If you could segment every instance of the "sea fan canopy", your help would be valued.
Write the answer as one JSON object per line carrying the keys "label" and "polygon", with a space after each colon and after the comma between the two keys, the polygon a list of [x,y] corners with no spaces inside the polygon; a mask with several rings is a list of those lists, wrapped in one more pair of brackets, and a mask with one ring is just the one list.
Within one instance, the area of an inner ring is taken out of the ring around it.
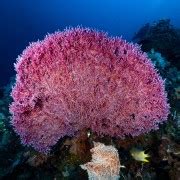
{"label": "sea fan canopy", "polygon": [[164,87],[164,82],[158,74],[150,60],[147,58],[146,54],[141,51],[139,46],[128,43],[120,38],[116,38],[108,37],[106,33],[100,32],[85,28],[68,29],[62,32],[58,32],[49,35],[42,41],[30,44],[19,57],[15,66],[17,74],[16,77],[16,83],[12,91],[13,102],[10,107],[12,115],[12,124],[15,130],[20,136],[24,144],[32,146],[39,151],[44,152],[48,152],[53,145],[61,138],[65,136],[72,136],[77,132],[85,128],[89,128],[100,135],[106,135],[118,137],[123,137],[126,135],[136,136],[158,128],[158,124],[166,120],[169,112],[169,108]]}

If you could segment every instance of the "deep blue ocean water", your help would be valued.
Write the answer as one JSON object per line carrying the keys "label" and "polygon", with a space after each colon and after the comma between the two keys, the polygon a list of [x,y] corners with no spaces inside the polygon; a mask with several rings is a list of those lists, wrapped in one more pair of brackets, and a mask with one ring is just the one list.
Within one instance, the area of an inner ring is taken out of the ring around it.
{"label": "deep blue ocean water", "polygon": [[111,35],[116,36],[123,36],[124,39],[130,40],[136,31],[143,25],[148,22],[150,22],[164,18],[170,18],[173,25],[180,26],[180,0],[26,0],[1,0],[0,3],[0,85],[4,85],[8,83],[11,76],[15,74],[13,64],[16,60],[17,57],[30,42],[40,40],[48,33],[51,33],[58,30],[62,30],[67,27],[81,25],[86,27],[90,27],[106,31]]}

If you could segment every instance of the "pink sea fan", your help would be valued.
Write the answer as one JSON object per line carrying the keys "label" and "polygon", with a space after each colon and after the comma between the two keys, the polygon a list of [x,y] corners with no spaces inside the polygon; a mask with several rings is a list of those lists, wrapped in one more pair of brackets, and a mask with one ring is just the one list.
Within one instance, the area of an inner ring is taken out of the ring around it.
{"label": "pink sea fan", "polygon": [[158,128],[158,124],[166,120],[169,112],[169,108],[164,87],[164,82],[158,74],[153,65],[147,57],[146,54],[141,51],[139,46],[128,43],[120,38],[116,38],[108,37],[105,33],[85,28],[69,29],[49,35],[42,41],[30,44],[19,57],[15,66],[17,72],[16,83],[12,91],[13,102],[10,107],[12,115],[12,124],[15,130],[20,136],[23,143],[32,146],[37,150],[43,152],[48,152],[53,145],[61,138],[65,136],[73,136],[76,132],[85,128],[89,128],[100,135],[106,135],[120,137],[127,135],[135,136]]}

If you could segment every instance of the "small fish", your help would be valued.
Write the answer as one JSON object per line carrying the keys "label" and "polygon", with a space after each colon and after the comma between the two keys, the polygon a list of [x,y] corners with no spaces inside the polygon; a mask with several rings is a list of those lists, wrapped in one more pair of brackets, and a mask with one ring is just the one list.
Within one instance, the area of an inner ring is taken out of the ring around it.
{"label": "small fish", "polygon": [[134,159],[138,161],[145,162],[149,162],[149,160],[145,158],[151,157],[148,155],[150,154],[146,154],[145,151],[139,150],[141,149],[134,148],[133,147],[130,151],[131,154]]}

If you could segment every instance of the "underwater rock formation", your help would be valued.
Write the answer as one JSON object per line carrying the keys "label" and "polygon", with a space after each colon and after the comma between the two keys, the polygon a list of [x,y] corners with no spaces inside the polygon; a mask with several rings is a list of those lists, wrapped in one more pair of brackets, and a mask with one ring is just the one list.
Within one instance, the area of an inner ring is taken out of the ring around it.
{"label": "underwater rock formation", "polygon": [[180,35],[179,30],[172,26],[170,20],[168,19],[163,19],[151,24],[147,23],[137,32],[133,38],[133,40],[137,42],[138,44],[142,45],[142,50],[147,52],[151,50],[152,49],[161,53],[167,60],[172,62],[178,69],[180,69],[180,65],[179,61],[180,57]]}
{"label": "underwater rock formation", "polygon": [[166,121],[169,112],[169,108],[164,87],[164,82],[145,53],[141,51],[139,46],[128,43],[120,38],[116,38],[108,37],[107,34],[89,29],[81,28],[75,28],[52,34],[47,36],[43,41],[39,41],[30,45],[19,57],[15,66],[17,72],[16,79],[16,83],[12,91],[13,102],[10,107],[12,115],[12,124],[16,132],[20,135],[22,142],[26,145],[33,146],[36,150],[47,153],[54,144],[61,138],[65,136],[72,136],[78,131],[88,128],[99,135],[106,135],[124,138],[127,135],[136,136],[158,128],[158,124]]}
{"label": "underwater rock formation", "polygon": [[103,144],[98,142],[99,143],[94,142],[94,148],[93,148],[90,150],[92,154],[92,161],[80,166],[82,169],[87,170],[88,174],[90,180],[117,180],[119,179],[120,163],[118,152],[116,148],[112,146],[107,146]]}

